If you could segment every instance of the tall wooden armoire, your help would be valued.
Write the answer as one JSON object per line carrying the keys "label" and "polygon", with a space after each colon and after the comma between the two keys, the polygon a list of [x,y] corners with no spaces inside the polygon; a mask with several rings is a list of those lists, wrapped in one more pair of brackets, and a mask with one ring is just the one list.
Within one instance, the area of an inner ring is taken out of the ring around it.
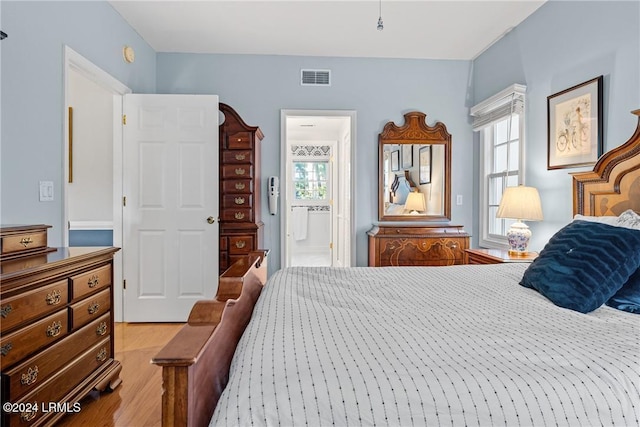
{"label": "tall wooden armoire", "polygon": [[264,136],[258,126],[248,126],[234,109],[223,103],[219,103],[219,109],[224,116],[224,121],[219,128],[220,166],[220,252],[219,265],[221,274],[238,259],[252,251],[258,249],[262,241],[263,227],[261,215],[260,143]]}

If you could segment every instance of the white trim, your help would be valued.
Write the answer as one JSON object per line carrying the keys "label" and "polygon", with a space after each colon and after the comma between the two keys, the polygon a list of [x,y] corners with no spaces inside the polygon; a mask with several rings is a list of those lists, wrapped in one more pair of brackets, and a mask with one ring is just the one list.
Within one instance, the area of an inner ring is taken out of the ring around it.
{"label": "white trim", "polygon": [[111,221],[69,221],[69,230],[113,230],[114,223]]}
{"label": "white trim", "polygon": [[65,44],[63,55],[63,85],[63,145],[64,149],[63,164],[63,223],[66,230],[63,234],[63,246],[69,246],[68,228],[70,225],[69,220],[67,187],[68,183],[68,137],[69,133],[68,124],[69,86],[70,70],[76,72],[113,94],[113,182],[113,221],[111,229],[113,230],[113,246],[122,248],[122,249],[114,254],[114,320],[123,321],[123,291],[122,244],[123,217],[122,210],[122,119],[122,96],[133,91],[132,90]]}
{"label": "white trim", "polygon": [[470,115],[477,116],[487,113],[511,101],[511,98],[513,94],[524,96],[527,88],[525,85],[513,84],[494,95],[477,104],[470,109]]}

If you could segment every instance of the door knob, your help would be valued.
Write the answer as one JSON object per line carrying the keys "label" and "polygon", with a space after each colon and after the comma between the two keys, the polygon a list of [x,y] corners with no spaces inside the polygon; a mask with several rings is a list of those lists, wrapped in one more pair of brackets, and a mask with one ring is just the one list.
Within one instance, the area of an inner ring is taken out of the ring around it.
{"label": "door knob", "polygon": [[213,224],[215,221],[215,219],[211,216],[210,215],[207,219],[207,221],[209,224]]}

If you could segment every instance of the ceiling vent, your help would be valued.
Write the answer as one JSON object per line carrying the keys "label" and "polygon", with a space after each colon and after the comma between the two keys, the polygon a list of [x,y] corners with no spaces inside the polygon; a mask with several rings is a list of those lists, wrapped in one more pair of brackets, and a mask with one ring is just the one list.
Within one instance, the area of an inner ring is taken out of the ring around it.
{"label": "ceiling vent", "polygon": [[331,86],[331,70],[323,70],[301,69],[301,86]]}

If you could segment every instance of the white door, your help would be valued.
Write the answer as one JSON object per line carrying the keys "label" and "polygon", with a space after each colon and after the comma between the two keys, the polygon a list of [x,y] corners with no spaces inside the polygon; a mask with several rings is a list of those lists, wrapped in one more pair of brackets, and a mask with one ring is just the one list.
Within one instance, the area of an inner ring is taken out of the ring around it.
{"label": "white door", "polygon": [[124,127],[123,170],[123,194],[125,198],[123,236],[123,274],[126,285],[124,293],[124,320],[128,322],[162,322],[185,321],[195,301],[215,297],[218,281],[218,246],[219,238],[218,211],[218,97],[213,95],[151,95],[127,94],[124,98],[124,113],[127,121]]}

